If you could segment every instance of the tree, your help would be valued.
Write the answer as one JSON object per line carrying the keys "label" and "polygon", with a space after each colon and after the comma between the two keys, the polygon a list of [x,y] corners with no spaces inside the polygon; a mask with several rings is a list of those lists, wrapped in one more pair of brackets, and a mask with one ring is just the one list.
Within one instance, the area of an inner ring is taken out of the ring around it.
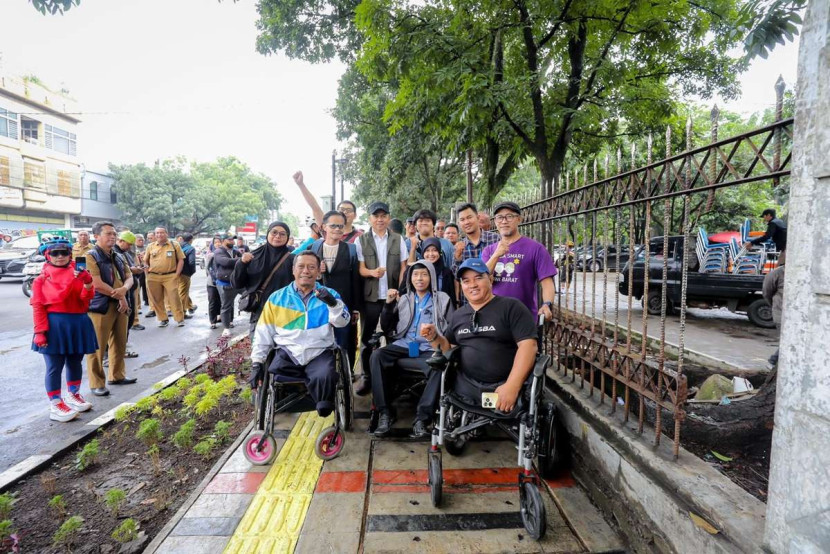
{"label": "tree", "polygon": [[264,221],[269,211],[278,209],[282,201],[275,184],[266,176],[252,172],[248,166],[234,157],[224,157],[208,163],[187,162],[184,158],[166,160],[153,168],[143,164],[118,166],[112,165],[110,169],[115,180],[114,187],[118,196],[117,206],[123,211],[125,221],[138,230],[147,230],[159,225],[166,226],[171,233],[183,231],[195,233],[225,229],[242,223],[249,216],[256,216]]}
{"label": "tree", "polygon": [[79,5],[81,0],[29,0],[35,9],[36,9],[41,13],[45,15],[49,14],[53,15],[57,13],[63,13],[73,7]]}

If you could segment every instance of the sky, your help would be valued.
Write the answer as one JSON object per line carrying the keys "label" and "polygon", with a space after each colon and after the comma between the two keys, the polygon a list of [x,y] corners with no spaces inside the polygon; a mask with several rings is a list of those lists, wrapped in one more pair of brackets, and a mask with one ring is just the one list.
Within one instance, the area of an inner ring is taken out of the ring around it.
{"label": "sky", "polygon": [[[201,162],[232,154],[274,180],[286,201],[285,207],[302,218],[310,214],[290,176],[300,169],[315,196],[331,194],[331,151],[342,148],[335,138],[336,124],[330,113],[335,103],[338,81],[345,67],[339,63],[313,65],[281,55],[263,56],[255,51],[257,13],[254,0],[141,0],[85,0],[62,16],[42,16],[25,0],[0,0],[0,37],[1,73],[16,75],[35,74],[52,89],[68,88],[84,113],[79,131],[79,153],[87,169],[105,169],[108,163],[139,163],[183,155]],[[758,57],[741,79],[743,96],[731,102],[715,99],[720,107],[748,114],[774,105],[774,83],[780,73],[791,88],[796,84],[797,43],[777,48],[767,61]]]}

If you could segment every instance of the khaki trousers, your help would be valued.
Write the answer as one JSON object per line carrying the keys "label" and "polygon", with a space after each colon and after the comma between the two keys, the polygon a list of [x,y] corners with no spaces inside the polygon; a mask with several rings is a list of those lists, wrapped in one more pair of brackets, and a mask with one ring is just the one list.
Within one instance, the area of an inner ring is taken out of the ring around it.
{"label": "khaki trousers", "polygon": [[193,305],[191,298],[189,296],[191,281],[191,276],[181,275],[180,274],[178,284],[178,291],[183,311],[187,311],[191,309]]}
{"label": "khaki trousers", "polygon": [[173,273],[166,275],[161,275],[149,273],[147,276],[147,282],[152,308],[160,322],[168,320],[167,311],[165,306],[169,305],[171,309],[175,321],[180,322],[184,320],[184,315],[178,289],[178,284],[179,278]]}
{"label": "khaki trousers", "polygon": [[138,313],[141,308],[140,287],[138,287],[132,292],[134,300],[133,306],[132,319],[131,326],[139,324],[139,320]]}
{"label": "khaki trousers", "polygon": [[92,313],[88,314],[94,326],[99,346],[98,350],[93,354],[87,355],[87,362],[89,385],[91,389],[106,387],[106,378],[103,365],[105,349],[108,349],[109,369],[109,380],[113,381],[122,379],[126,376],[124,357],[127,341],[128,314],[117,312],[118,303],[110,300],[107,314]]}

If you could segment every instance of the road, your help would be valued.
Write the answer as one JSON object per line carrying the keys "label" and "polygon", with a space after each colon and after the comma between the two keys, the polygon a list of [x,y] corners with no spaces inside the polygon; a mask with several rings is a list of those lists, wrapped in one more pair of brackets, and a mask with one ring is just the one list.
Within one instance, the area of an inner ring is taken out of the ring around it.
{"label": "road", "polygon": [[[110,386],[111,395],[107,397],[95,397],[89,391],[87,375],[83,377],[82,394],[95,405],[93,410],[68,423],[51,422],[48,417],[49,404],[44,389],[45,367],[42,356],[31,350],[32,326],[31,308],[22,292],[20,282],[3,279],[0,283],[0,304],[4,307],[0,327],[0,388],[7,393],[2,403],[4,416],[0,422],[0,472],[40,451],[36,437],[64,436],[119,404],[130,399],[156,382],[181,368],[178,361],[182,355],[195,359],[220,336],[221,329],[211,330],[206,315],[207,304],[204,273],[198,272],[193,278],[191,297],[199,307],[193,319],[188,320],[184,329],[174,325],[163,329],[156,327],[156,320],[140,317],[147,330],[130,332],[131,349],[139,353],[139,357],[126,360],[127,376],[138,378],[138,384],[125,386]],[[243,334],[248,326],[243,323],[235,329]]]}

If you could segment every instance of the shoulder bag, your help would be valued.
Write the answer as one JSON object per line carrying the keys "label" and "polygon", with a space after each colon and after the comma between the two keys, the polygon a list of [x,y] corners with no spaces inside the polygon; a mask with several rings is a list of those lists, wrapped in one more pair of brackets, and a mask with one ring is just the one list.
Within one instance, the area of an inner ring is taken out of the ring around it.
{"label": "shoulder bag", "polygon": [[262,294],[265,289],[276,272],[283,264],[290,254],[290,252],[286,252],[276,265],[274,267],[269,275],[257,289],[252,292],[244,291],[240,294],[239,305],[239,310],[244,312],[255,313],[261,305],[262,301]]}

